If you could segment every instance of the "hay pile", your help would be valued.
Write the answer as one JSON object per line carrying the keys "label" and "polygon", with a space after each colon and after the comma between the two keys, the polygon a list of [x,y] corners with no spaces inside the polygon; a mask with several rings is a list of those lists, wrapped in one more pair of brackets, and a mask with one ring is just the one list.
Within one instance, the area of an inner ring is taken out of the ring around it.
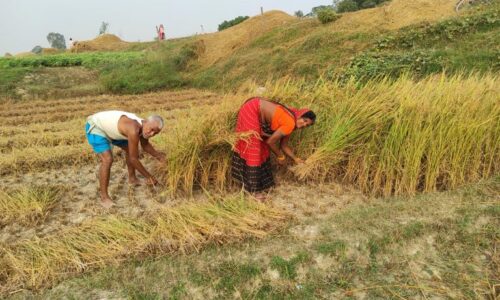
{"label": "hay pile", "polygon": [[222,58],[227,57],[236,50],[250,43],[256,38],[269,31],[275,28],[291,22],[297,19],[281,11],[270,11],[260,15],[249,19],[237,25],[217,33],[204,35],[201,37],[206,47],[206,54],[201,58],[203,64],[210,65]]}
{"label": "hay pile", "polygon": [[41,53],[45,55],[56,54],[60,52],[58,49],[52,48],[43,48]]}
{"label": "hay pile", "polygon": [[76,53],[80,52],[93,51],[112,51],[123,50],[129,46],[129,43],[123,41],[118,37],[112,34],[103,34],[92,40],[86,41],[77,41],[70,50],[72,52],[76,52]]}
{"label": "hay pile", "polygon": [[13,56],[17,57],[26,57],[35,56],[36,54],[32,52],[20,52],[22,53],[18,53]]}
{"label": "hay pile", "polygon": [[343,14],[342,18],[330,25],[332,29],[342,31],[362,31],[385,30],[392,30],[407,26],[416,23],[426,21],[430,22],[437,21],[455,14],[454,8],[457,0],[416,0],[412,1],[402,0],[393,0],[382,6]]}

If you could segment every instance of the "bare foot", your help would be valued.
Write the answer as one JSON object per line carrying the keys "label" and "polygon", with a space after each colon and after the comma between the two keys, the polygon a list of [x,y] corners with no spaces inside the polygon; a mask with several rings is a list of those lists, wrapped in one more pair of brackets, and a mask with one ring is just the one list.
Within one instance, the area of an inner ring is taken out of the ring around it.
{"label": "bare foot", "polygon": [[257,193],[253,194],[253,196],[258,202],[265,203],[267,199],[267,195],[264,193]]}
{"label": "bare foot", "polygon": [[101,197],[101,204],[104,208],[108,209],[115,205],[111,199],[112,198],[106,197]]}
{"label": "bare foot", "polygon": [[128,185],[134,186],[138,186],[142,185],[142,182],[137,178],[129,178],[128,182],[130,184]]}

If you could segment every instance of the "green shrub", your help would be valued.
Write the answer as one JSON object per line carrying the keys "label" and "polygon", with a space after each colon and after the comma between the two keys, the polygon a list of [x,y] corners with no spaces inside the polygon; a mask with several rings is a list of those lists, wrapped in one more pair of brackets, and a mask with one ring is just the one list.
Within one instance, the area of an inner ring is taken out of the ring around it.
{"label": "green shrub", "polygon": [[336,8],[339,13],[355,11],[368,8],[372,8],[384,2],[389,1],[387,0],[342,0],[337,4]]}
{"label": "green shrub", "polygon": [[136,61],[144,56],[141,52],[91,52],[85,53],[72,54],[68,53],[49,55],[42,55],[26,57],[17,57],[5,59],[0,59],[0,66],[15,68],[18,67],[57,67],[80,66],[91,68],[95,68],[105,66],[109,64],[120,63],[124,63]]}
{"label": "green shrub", "polygon": [[221,23],[218,27],[218,31],[221,31],[236,25],[241,23],[249,18],[248,16],[239,16],[234,19],[228,21],[226,20]]}
{"label": "green shrub", "polygon": [[354,11],[358,10],[358,6],[356,2],[352,0],[343,0],[337,4],[337,12],[341,13]]}
{"label": "green shrub", "polygon": [[437,53],[429,51],[421,51],[397,53],[364,53],[355,57],[347,68],[342,76],[345,79],[353,77],[359,80],[365,80],[373,78],[388,76],[394,78],[398,77],[404,73],[410,73],[419,76],[440,72],[444,69],[445,63],[445,59]]}
{"label": "green shrub", "polygon": [[318,11],[317,16],[319,21],[323,24],[329,23],[337,20],[337,19],[341,17],[332,9],[325,9]]}
{"label": "green shrub", "polygon": [[174,59],[174,63],[177,70],[181,71],[186,69],[190,62],[196,59],[204,52],[205,48],[203,41],[198,41],[188,44],[184,45],[180,50],[178,54]]}
{"label": "green shrub", "polygon": [[440,40],[449,41],[459,38],[466,34],[482,31],[489,30],[496,28],[500,25],[500,14],[498,10],[491,10],[484,12],[480,12],[469,16],[452,18],[433,24],[428,23],[409,26],[402,29],[395,35],[388,35],[384,36],[377,41],[376,46],[377,50],[396,48],[414,48],[418,46],[430,45]]}

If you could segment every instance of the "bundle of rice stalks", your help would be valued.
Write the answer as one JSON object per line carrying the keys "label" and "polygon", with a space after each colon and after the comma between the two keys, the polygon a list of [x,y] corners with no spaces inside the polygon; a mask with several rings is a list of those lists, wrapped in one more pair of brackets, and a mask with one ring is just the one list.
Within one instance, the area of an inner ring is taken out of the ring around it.
{"label": "bundle of rice stalks", "polygon": [[59,187],[45,186],[34,186],[11,192],[8,192],[0,190],[0,225],[4,224],[15,223],[27,225],[31,224],[35,224],[44,220],[47,215],[54,206],[60,200],[61,190]]}
{"label": "bundle of rice stalks", "polygon": [[188,203],[175,207],[168,208],[144,219],[130,219],[119,217],[109,217],[90,221],[82,225],[45,238],[26,241],[4,248],[0,254],[0,284],[4,286],[3,292],[24,288],[35,289],[49,286],[69,276],[107,265],[117,264],[126,259],[179,252],[196,251],[208,243],[228,243],[251,237],[262,238],[281,227],[288,218],[286,214],[271,207],[245,200],[241,194],[222,199],[214,199],[205,203]]}
{"label": "bundle of rice stalks", "polygon": [[173,195],[179,192],[191,194],[195,186],[200,186],[204,188],[215,187],[224,191],[229,180],[228,173],[229,173],[232,147],[237,138],[234,129],[238,105],[241,102],[232,97],[228,97],[219,105],[202,109],[192,109],[187,115],[179,116],[174,126],[167,135],[162,135],[155,143],[165,150],[167,154],[167,161],[162,170],[168,190]]}

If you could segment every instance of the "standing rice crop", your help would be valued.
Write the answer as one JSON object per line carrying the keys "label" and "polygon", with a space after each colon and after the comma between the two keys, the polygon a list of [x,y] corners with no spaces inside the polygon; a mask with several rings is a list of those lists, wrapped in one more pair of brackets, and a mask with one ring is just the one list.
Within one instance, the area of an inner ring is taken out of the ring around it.
{"label": "standing rice crop", "polygon": [[[361,86],[355,80],[345,83],[320,80],[312,84],[305,81],[282,80],[267,84],[268,97],[292,106],[309,107],[317,113],[318,121],[313,127],[293,134],[292,143],[300,156],[307,158],[306,163],[292,168],[298,178],[315,182],[338,181],[357,186],[365,192],[380,195],[410,195],[420,191],[425,192],[455,188],[463,184],[498,174],[500,167],[500,121],[499,80],[496,75],[460,75],[448,76],[443,74],[416,81],[404,76],[394,81],[385,79],[371,81]],[[166,143],[169,157],[165,172],[170,190],[189,192],[197,185],[207,189],[214,181],[219,189],[229,186],[229,166],[236,114],[240,104],[251,95],[229,96],[219,105],[200,114],[194,113],[173,128],[174,135]]]}

